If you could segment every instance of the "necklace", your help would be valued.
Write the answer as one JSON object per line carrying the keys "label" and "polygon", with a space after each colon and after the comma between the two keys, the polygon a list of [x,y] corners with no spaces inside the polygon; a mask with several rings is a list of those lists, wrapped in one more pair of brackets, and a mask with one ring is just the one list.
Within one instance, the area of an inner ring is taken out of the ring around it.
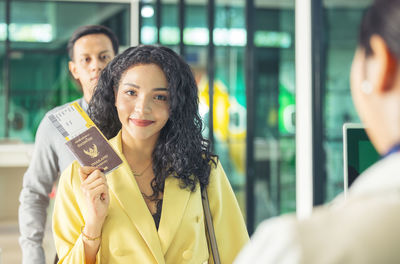
{"label": "necklace", "polygon": [[134,172],[136,171],[131,170],[133,174],[135,177],[139,177],[143,175],[146,170],[148,169],[151,164],[151,159],[150,161],[146,167],[139,173]]}

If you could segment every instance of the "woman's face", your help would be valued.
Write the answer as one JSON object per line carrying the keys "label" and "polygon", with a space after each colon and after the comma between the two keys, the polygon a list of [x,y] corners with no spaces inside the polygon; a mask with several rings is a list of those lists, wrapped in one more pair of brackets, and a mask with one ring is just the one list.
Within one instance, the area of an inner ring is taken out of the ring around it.
{"label": "woman's face", "polygon": [[[353,61],[351,72],[351,89],[353,102],[360,118],[366,129],[368,135],[378,152],[383,153],[386,151],[387,143],[387,139],[391,137],[389,131],[391,126],[390,123],[394,123],[391,117],[396,111],[391,102],[387,100],[387,96],[380,94],[381,88],[376,85],[377,81],[383,73],[382,67],[380,66],[378,53],[374,53],[370,56],[366,56],[364,50],[359,47],[356,51]],[[362,86],[367,83],[366,87]],[[397,98],[390,96],[393,98],[397,100]],[[395,102],[396,106],[399,103]]]}
{"label": "woman's face", "polygon": [[127,132],[133,139],[138,140],[157,139],[161,130],[167,122],[169,117],[169,98],[168,83],[164,73],[159,66],[152,64],[145,64],[143,65],[137,65],[130,68],[122,74],[118,89],[115,93],[115,104],[122,127],[123,133]]}

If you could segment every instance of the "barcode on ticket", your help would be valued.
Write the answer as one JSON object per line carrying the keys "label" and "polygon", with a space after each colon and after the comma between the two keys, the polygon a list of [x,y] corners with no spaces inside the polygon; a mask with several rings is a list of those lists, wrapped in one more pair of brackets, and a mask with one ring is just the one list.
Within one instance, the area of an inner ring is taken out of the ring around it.
{"label": "barcode on ticket", "polygon": [[57,121],[56,117],[52,114],[48,116],[50,117],[49,118],[51,122],[62,135],[64,137],[69,137],[70,134],[67,132],[61,124],[61,123]]}

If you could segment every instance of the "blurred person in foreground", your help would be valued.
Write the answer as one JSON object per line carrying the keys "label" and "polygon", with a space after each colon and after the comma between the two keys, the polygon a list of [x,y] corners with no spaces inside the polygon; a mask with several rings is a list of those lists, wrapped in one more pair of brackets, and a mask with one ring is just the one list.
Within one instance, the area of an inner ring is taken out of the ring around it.
{"label": "blurred person in foreground", "polygon": [[400,92],[400,0],[377,0],[367,9],[363,17],[360,29],[358,46],[354,56],[351,72],[351,90],[354,103],[361,120],[367,128],[367,133],[378,152],[382,155],[382,159],[361,174],[350,189],[347,200],[337,199],[330,205],[318,207],[309,218],[304,220],[296,220],[295,216],[285,216],[266,221],[260,225],[249,243],[235,261],[236,264],[261,263],[311,263],[358,263],[362,264],[375,263],[400,263]]}
{"label": "blurred person in foreground", "polygon": [[212,153],[209,141],[202,137],[202,122],[198,112],[198,88],[189,65],[170,48],[155,46],[139,46],[127,50],[113,59],[102,72],[88,111],[92,119],[110,142],[123,161],[120,166],[106,175],[100,169],[93,167],[82,167],[75,160],[61,175],[53,215],[53,232],[60,263],[143,263],[174,264],[183,263],[204,264],[212,260],[207,240],[201,190],[206,187],[221,263],[231,263],[249,238],[239,206],[218,157]]}
{"label": "blurred person in foreground", "polygon": [[[29,166],[23,178],[23,187],[20,196],[19,219],[20,239],[19,239],[22,250],[24,264],[31,263],[40,264],[45,263],[45,254],[42,245],[45,229],[47,214],[47,208],[49,204],[49,195],[55,182],[57,181],[61,172],[75,159],[65,145],[65,140],[55,127],[49,120],[48,115],[71,103],[57,107],[49,111],[42,120],[36,133],[35,144],[35,149]],[[114,33],[108,28],[100,25],[81,26],[75,31],[69,40],[67,48],[70,59],[69,64],[69,69],[73,77],[79,84],[83,93],[83,97],[77,100],[80,106],[86,111],[99,77],[102,70],[115,56],[118,52],[118,40]]]}

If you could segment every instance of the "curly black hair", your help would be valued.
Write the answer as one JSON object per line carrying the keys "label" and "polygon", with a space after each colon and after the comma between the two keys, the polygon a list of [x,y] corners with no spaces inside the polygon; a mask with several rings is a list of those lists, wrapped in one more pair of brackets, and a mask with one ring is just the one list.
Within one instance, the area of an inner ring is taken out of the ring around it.
{"label": "curly black hair", "polygon": [[106,66],[102,72],[93,96],[90,102],[88,111],[91,118],[98,127],[108,139],[115,137],[121,128],[121,123],[116,109],[114,91],[118,89],[121,75],[132,67],[138,65],[154,64],[160,67],[167,79],[169,95],[169,119],[162,129],[152,154],[153,170],[155,177],[151,183],[153,193],[150,197],[156,201],[159,193],[163,192],[165,180],[169,175],[179,179],[181,188],[188,188],[193,192],[198,181],[202,187],[208,186],[211,166],[216,166],[218,158],[211,150],[209,141],[201,135],[203,124],[198,112],[198,88],[189,65],[177,54],[169,48],[160,46],[142,45],[141,46],[129,48],[121,54],[117,56]]}

